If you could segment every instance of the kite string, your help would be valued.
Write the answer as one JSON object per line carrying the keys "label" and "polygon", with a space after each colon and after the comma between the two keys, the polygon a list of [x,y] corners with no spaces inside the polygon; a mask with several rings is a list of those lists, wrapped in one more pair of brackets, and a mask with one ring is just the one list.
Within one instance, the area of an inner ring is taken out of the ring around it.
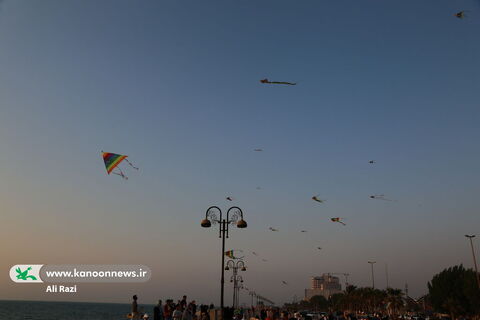
{"label": "kite string", "polygon": [[116,170],[120,171],[118,172],[112,171],[112,173],[118,175],[122,177],[123,179],[128,180],[128,177],[124,174],[120,168],[116,168]]}
{"label": "kite string", "polygon": [[133,168],[137,170],[139,170],[139,168],[134,166],[128,159],[125,159],[126,162]]}

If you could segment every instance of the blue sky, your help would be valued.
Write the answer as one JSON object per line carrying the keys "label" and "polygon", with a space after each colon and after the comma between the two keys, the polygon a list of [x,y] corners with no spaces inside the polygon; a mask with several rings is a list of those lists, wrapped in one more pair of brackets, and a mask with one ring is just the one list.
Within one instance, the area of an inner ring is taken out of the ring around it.
{"label": "blue sky", "polygon": [[[154,273],[151,283],[137,287],[84,287],[73,300],[126,301],[133,291],[148,300],[185,293],[207,303],[218,301],[218,264],[219,242],[215,232],[203,230],[198,224],[210,204],[229,208],[224,198],[230,194],[244,211],[249,228],[234,231],[228,243],[233,248],[258,251],[268,260],[267,264],[247,256],[246,285],[278,302],[288,301],[295,294],[301,298],[311,276],[325,272],[349,272],[351,282],[364,287],[370,283],[368,259],[378,261],[378,285],[384,286],[383,264],[388,263],[391,285],[402,287],[408,282],[412,296],[422,295],[433,274],[456,263],[472,264],[464,234],[478,231],[479,151],[479,30],[480,2],[467,0],[339,1],[48,1],[5,0],[0,7],[0,203],[1,212],[0,239],[7,244],[0,271],[19,263],[137,263],[149,265]],[[106,176],[100,154],[101,150],[128,155],[141,171],[125,170],[130,179],[126,182],[116,176]],[[9,291],[0,293],[2,299],[53,299],[40,288],[20,288],[5,278],[0,281]],[[298,82],[298,86],[268,86],[258,83],[261,78]],[[373,201],[369,194],[385,194],[397,202]],[[346,227],[329,222],[330,217],[345,217]],[[461,10],[469,10],[467,19],[459,20],[452,15]],[[324,205],[309,200],[315,193],[328,200]],[[280,233],[268,233],[269,225],[280,229]],[[282,279],[292,284],[285,289]]]}

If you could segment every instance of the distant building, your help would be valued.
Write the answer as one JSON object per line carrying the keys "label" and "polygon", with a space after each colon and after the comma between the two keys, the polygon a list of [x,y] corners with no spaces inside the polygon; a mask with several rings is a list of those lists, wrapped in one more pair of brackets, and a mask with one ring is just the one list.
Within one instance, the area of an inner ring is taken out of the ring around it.
{"label": "distant building", "polygon": [[319,295],[323,296],[328,299],[331,295],[342,292],[342,288],[338,277],[332,276],[329,274],[324,274],[320,277],[312,277],[311,282],[311,289],[305,289],[305,300],[310,300],[314,296]]}

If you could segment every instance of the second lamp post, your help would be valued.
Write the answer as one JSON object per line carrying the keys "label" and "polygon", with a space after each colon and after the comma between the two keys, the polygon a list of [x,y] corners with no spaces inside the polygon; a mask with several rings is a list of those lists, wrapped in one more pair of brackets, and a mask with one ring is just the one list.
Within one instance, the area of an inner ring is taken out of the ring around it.
{"label": "second lamp post", "polygon": [[243,260],[239,260],[235,262],[234,260],[228,260],[225,269],[228,271],[231,267],[233,274],[230,281],[231,283],[232,281],[234,285],[233,296],[233,306],[235,309],[238,307],[239,301],[239,290],[241,286],[241,283],[243,283],[243,278],[239,275],[237,274],[239,269],[242,271],[246,271],[246,268]]}

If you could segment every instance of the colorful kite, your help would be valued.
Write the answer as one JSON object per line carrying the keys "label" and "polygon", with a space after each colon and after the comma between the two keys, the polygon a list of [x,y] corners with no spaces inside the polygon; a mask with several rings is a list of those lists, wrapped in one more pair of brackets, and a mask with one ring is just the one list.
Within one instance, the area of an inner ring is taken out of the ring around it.
{"label": "colorful kite", "polygon": [[337,222],[340,223],[345,226],[346,224],[342,221],[340,220],[343,218],[335,217],[333,218],[331,218],[332,223],[333,222]]}
{"label": "colorful kite", "polygon": [[296,85],[296,83],[288,82],[269,81],[268,79],[263,79],[259,81],[264,84],[277,84],[292,85]]}
{"label": "colorful kite", "polygon": [[311,199],[320,203],[324,203],[326,201],[324,200],[323,200],[318,197],[320,195],[315,195],[317,196],[313,196]]}
{"label": "colorful kite", "polygon": [[126,159],[128,157],[125,155],[121,155],[113,153],[104,152],[102,151],[104,163],[108,174],[112,173],[121,176],[123,179],[128,180],[128,178],[122,171],[118,166],[122,161],[124,161],[128,163],[131,167],[137,170],[139,170],[140,169],[136,167],[130,162]]}
{"label": "colorful kite", "polygon": [[244,252],[241,250],[230,250],[225,252],[225,256],[226,256],[232,259],[241,259],[245,257],[243,256],[239,256],[238,252],[239,253],[241,254]]}

